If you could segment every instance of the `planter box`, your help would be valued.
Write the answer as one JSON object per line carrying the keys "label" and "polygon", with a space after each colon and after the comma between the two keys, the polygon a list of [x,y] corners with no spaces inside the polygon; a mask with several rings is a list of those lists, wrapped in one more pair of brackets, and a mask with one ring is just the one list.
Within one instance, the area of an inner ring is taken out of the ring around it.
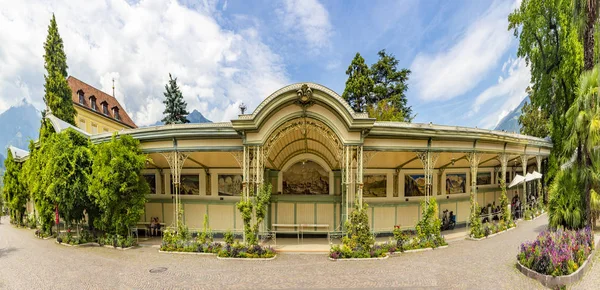
{"label": "planter box", "polygon": [[175,254],[194,255],[200,255],[213,256],[218,255],[213,253],[195,252],[188,252],[170,251],[163,251],[159,249],[159,253]]}
{"label": "planter box", "polygon": [[[542,274],[530,269],[523,265],[518,261],[516,265],[517,269],[526,276],[536,280],[546,287],[554,289],[563,286],[569,285],[580,280],[591,265],[596,251],[596,247],[594,247],[590,254],[585,261],[578,270],[568,275],[556,276]],[[596,240],[595,244],[598,244]],[[594,241],[596,239],[594,236]]]}
{"label": "planter box", "polygon": [[511,228],[510,228],[503,231],[498,232],[494,234],[489,235],[486,237],[479,238],[467,237],[466,239],[475,241],[479,241],[496,236],[497,235],[510,231],[516,228],[516,226]]}
{"label": "planter box", "polygon": [[383,257],[371,258],[344,258],[334,259],[330,257],[327,258],[331,261],[360,261],[379,260],[384,260],[389,258],[389,254]]}
{"label": "planter box", "polygon": [[241,258],[225,257],[221,257],[217,256],[217,259],[222,260],[232,260],[251,261],[269,261],[274,260],[277,256],[276,254],[274,257],[268,258]]}

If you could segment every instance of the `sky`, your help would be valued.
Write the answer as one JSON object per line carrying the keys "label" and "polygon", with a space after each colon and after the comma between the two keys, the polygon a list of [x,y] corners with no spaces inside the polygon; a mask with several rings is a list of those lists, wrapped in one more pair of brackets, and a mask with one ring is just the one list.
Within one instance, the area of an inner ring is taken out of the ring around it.
{"label": "sky", "polygon": [[151,125],[162,118],[164,88],[170,74],[177,78],[190,112],[195,108],[212,121],[228,121],[237,117],[240,103],[246,104],[250,113],[266,97],[283,86],[299,82],[315,82],[330,88],[342,95],[347,77],[345,71],[358,51],[370,65],[377,61],[377,52],[384,49],[399,59],[399,68],[410,68],[408,102],[416,115],[414,122],[486,128],[492,128],[525,98],[530,79],[530,72],[524,60],[516,56],[518,40],[508,28],[507,16],[519,5],[516,1],[459,0],[455,1],[418,1],[282,0],[278,1],[210,0],[144,0],[134,1],[112,0],[64,1],[28,0],[0,0],[0,112],[26,101],[43,110],[44,88],[43,45],[52,13],[56,16],[60,34],[64,41],[69,74],[111,94],[113,78],[115,83],[115,95],[138,126]]}

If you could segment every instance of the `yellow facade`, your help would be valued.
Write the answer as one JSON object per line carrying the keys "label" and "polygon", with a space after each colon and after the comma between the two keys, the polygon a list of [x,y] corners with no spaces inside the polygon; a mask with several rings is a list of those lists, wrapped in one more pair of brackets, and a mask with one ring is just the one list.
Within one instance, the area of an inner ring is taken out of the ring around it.
{"label": "yellow facade", "polygon": [[123,124],[116,121],[109,117],[102,116],[101,114],[94,112],[88,110],[75,105],[76,115],[76,119],[77,127],[83,130],[88,133],[92,134],[96,134],[112,132],[130,128]]}

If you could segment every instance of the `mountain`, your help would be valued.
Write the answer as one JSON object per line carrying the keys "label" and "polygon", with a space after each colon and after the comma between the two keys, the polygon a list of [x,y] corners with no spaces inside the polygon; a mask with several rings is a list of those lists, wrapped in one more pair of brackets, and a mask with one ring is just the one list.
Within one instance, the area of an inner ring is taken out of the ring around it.
{"label": "mountain", "polygon": [[[190,122],[191,123],[211,123],[213,122],[209,120],[204,117],[199,111],[195,110],[193,110],[187,117],[187,118]],[[163,122],[162,121],[158,121],[154,124],[150,126],[158,126],[163,125]]]}
{"label": "mountain", "polygon": [[11,145],[21,149],[28,150],[29,142],[30,139],[37,140],[41,117],[41,113],[32,105],[23,100],[23,101],[20,105],[11,107],[0,115],[0,147],[1,153],[5,158],[7,147]]}
{"label": "mountain", "polygon": [[204,117],[199,111],[195,110],[193,110],[187,117],[187,118],[190,122],[191,123],[211,123],[213,122],[209,120]]}
{"label": "mountain", "polygon": [[520,123],[519,125],[518,119],[522,113],[522,108],[526,102],[529,102],[529,97],[526,97],[517,107],[506,115],[498,124],[494,130],[504,131],[514,133],[519,133],[521,128]]}

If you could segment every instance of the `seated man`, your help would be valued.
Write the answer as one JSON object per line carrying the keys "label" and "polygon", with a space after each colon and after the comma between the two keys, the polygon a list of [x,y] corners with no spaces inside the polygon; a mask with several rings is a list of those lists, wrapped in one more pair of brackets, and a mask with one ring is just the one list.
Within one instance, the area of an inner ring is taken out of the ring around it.
{"label": "seated man", "polygon": [[156,218],[154,217],[151,218],[150,231],[150,236],[154,236],[156,232]]}

